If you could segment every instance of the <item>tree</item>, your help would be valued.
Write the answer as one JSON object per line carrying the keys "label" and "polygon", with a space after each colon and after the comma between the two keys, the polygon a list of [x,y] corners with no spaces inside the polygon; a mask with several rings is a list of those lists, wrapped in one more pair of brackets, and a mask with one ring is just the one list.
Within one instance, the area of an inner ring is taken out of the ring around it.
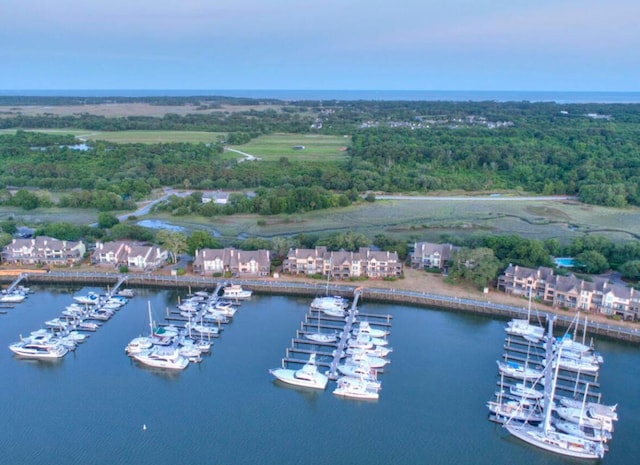
{"label": "tree", "polygon": [[9,234],[4,232],[0,232],[0,247],[4,247],[8,245],[12,242],[12,236]]}
{"label": "tree", "polygon": [[192,256],[195,255],[195,251],[197,250],[206,248],[215,249],[221,248],[221,246],[217,240],[210,234],[205,231],[195,231],[186,239],[187,247],[187,253]]}
{"label": "tree", "polygon": [[627,262],[620,266],[619,270],[623,278],[631,280],[636,280],[634,281],[640,280],[640,260],[632,260]]}
{"label": "tree", "polygon": [[107,212],[102,212],[98,214],[98,227],[102,229],[108,229],[114,226],[120,222],[116,216],[111,213]]}
{"label": "tree", "polygon": [[186,236],[183,233],[170,231],[162,229],[156,235],[156,240],[159,244],[167,249],[171,255],[172,263],[177,263],[177,258],[180,253],[186,252],[188,248]]}
{"label": "tree", "polygon": [[24,190],[18,190],[11,200],[11,205],[17,206],[22,208],[26,210],[31,210],[37,208],[40,204],[40,200],[38,196],[28,191]]}
{"label": "tree", "polygon": [[575,256],[575,260],[579,263],[580,268],[586,273],[591,274],[599,274],[609,270],[609,263],[603,254],[594,250],[587,250]]}
{"label": "tree", "polygon": [[493,280],[497,277],[500,265],[498,260],[495,256],[493,250],[485,247],[474,249],[462,248],[452,257],[452,264],[449,270],[448,279],[454,281],[459,280],[463,280],[471,282],[479,288],[484,288]]}

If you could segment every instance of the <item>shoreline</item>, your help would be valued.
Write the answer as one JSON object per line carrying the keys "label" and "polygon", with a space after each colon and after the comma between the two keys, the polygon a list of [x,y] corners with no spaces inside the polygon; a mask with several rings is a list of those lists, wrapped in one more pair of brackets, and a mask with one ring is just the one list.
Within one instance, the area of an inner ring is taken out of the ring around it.
{"label": "shoreline", "polygon": [[[526,306],[514,305],[523,302],[519,299],[497,293],[481,294],[486,300],[480,300],[469,295],[471,291],[454,285],[444,293],[438,293],[404,289],[409,283],[394,281],[331,282],[327,283],[307,278],[293,278],[231,279],[201,277],[192,275],[174,276],[162,274],[126,274],[125,287],[144,287],[213,289],[219,282],[230,282],[246,286],[257,293],[291,295],[308,295],[313,296],[331,294],[352,297],[356,288],[362,289],[362,297],[385,303],[400,303],[409,305],[493,316],[506,319],[527,317],[529,313],[534,318],[546,322],[549,315],[555,315],[557,327],[572,328],[576,314],[563,311],[557,311],[537,304],[529,311]],[[59,271],[53,271],[46,273],[30,274],[25,278],[25,282],[60,284],[66,283],[115,285],[124,275],[119,273],[84,271],[65,272]],[[621,322],[601,322],[602,318],[595,319],[590,314],[585,316],[589,319],[587,331],[591,336],[596,335],[625,342],[640,343],[640,325],[626,325]],[[1,274],[0,282],[13,282],[17,275]],[[578,326],[583,324],[581,319]],[[433,288],[433,279],[430,283]]]}

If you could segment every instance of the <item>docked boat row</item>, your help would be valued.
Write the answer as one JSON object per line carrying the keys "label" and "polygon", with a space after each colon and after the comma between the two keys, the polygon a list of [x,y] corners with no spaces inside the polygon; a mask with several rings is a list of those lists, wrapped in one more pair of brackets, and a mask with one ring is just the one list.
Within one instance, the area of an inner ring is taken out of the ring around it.
{"label": "docked boat row", "polygon": [[[386,357],[393,351],[388,346],[388,337],[389,316],[369,315],[359,314],[356,308],[358,293],[350,308],[349,302],[338,296],[317,297],[313,300],[300,330],[287,351],[287,357],[282,360],[282,367],[268,370],[277,380],[285,384],[299,387],[325,390],[330,380],[337,382],[333,392],[337,396],[355,399],[374,400],[378,399],[381,386],[378,376],[389,362]],[[380,319],[387,320],[374,325],[369,319]],[[288,355],[309,355],[307,360]],[[320,366],[327,368],[323,371]]]}
{"label": "docked boat row", "polygon": [[[230,323],[238,309],[239,301],[251,297],[251,292],[238,285],[227,286],[219,285],[214,292],[199,291],[179,302],[166,318],[171,323],[162,325],[154,321],[150,304],[148,306],[149,334],[134,337],[125,348],[127,355],[145,366],[169,370],[184,370],[191,363],[198,363],[202,361],[202,355],[210,353],[213,343],[212,338],[218,337],[226,324]],[[223,297],[219,295],[222,287]]]}
{"label": "docked boat row", "polygon": [[559,337],[554,337],[552,316],[547,316],[548,329],[520,318],[510,321],[507,326],[503,360],[497,360],[499,380],[494,398],[487,403],[490,419],[503,424],[506,430],[514,436],[539,448],[559,454],[578,458],[601,459],[608,449],[607,442],[611,440],[615,422],[618,418],[615,405],[603,405],[598,377],[600,365],[605,361],[586,341],[587,322],[585,318],[582,341],[576,340],[578,315],[568,332]]}
{"label": "docked boat row", "polygon": [[96,331],[102,323],[108,320],[128,301],[126,297],[108,294],[102,295],[92,292],[86,295],[73,297],[75,302],[66,307],[59,316],[44,322],[42,328],[33,331],[27,336],[20,335],[20,340],[9,345],[9,349],[19,358],[50,360],[61,359],[70,351],[75,350],[77,346],[88,338],[88,332]]}
{"label": "docked boat row", "polygon": [[2,290],[0,293],[0,304],[11,305],[9,304],[22,303],[26,299],[31,291],[30,288],[20,285],[8,290]]}

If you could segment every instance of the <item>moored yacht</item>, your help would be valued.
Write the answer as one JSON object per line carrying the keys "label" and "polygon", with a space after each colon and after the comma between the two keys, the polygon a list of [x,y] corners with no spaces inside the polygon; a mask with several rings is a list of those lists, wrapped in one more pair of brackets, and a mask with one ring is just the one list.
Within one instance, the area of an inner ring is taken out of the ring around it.
{"label": "moored yacht", "polygon": [[353,335],[364,334],[374,338],[385,338],[389,334],[388,331],[382,329],[372,328],[368,321],[361,321],[356,328],[353,329],[352,332]]}
{"label": "moored yacht", "polygon": [[139,336],[131,340],[126,347],[125,351],[128,355],[132,356],[139,353],[143,351],[150,350],[153,346],[153,342],[151,338],[143,336]]}
{"label": "moored yacht", "polygon": [[379,388],[375,388],[368,383],[367,381],[360,378],[350,377],[346,377],[344,378],[340,378],[337,383],[337,387],[333,392],[336,396],[367,400],[377,400],[379,397]]}
{"label": "moored yacht", "polygon": [[179,354],[179,349],[175,348],[155,347],[155,346],[148,350],[144,350],[132,356],[134,359],[148,366],[158,368],[162,368],[174,370],[183,370],[188,366],[189,360]]}
{"label": "moored yacht", "polygon": [[309,358],[308,362],[300,369],[297,370],[281,368],[271,369],[270,372],[277,379],[285,383],[298,386],[319,389],[325,389],[328,382],[328,377],[325,375],[319,372],[315,362],[316,354],[312,353]]}
{"label": "moored yacht", "polygon": [[44,359],[58,359],[63,357],[68,353],[68,349],[59,343],[51,344],[45,344],[31,343],[27,341],[20,341],[10,345],[9,348],[12,352],[21,357],[27,358]]}
{"label": "moored yacht", "polygon": [[223,297],[229,299],[235,300],[242,299],[249,299],[252,295],[252,291],[243,289],[241,285],[230,285],[223,288]]}

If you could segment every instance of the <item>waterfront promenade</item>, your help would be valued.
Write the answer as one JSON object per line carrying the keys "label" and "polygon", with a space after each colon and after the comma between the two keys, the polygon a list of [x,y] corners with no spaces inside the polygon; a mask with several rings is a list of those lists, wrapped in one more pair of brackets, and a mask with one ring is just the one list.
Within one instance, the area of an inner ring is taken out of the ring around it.
{"label": "waterfront promenade", "polygon": [[[238,279],[227,280],[247,287],[257,293],[317,296],[327,294],[352,297],[357,286],[362,289],[362,299],[390,303],[404,304],[491,315],[507,319],[527,317],[528,311],[525,300],[522,306],[492,301],[446,295],[436,293],[386,287],[375,287],[384,283],[375,281],[360,282],[323,283],[306,280],[290,280],[286,278]],[[172,276],[161,274],[133,274],[127,274],[126,282],[122,286],[172,288],[212,289],[226,279],[190,275],[180,276]],[[71,283],[101,285],[112,287],[124,276],[119,273],[111,273],[92,271],[52,271],[47,273],[30,274],[26,279],[26,283]],[[625,341],[640,343],[640,325],[621,322],[595,321],[589,314],[588,333]],[[575,319],[574,312],[556,311],[556,327],[569,327]],[[532,310],[532,319],[540,320],[541,324],[546,323],[546,316],[552,309],[544,310]],[[14,280],[16,276],[0,275],[0,281],[9,282]]]}

